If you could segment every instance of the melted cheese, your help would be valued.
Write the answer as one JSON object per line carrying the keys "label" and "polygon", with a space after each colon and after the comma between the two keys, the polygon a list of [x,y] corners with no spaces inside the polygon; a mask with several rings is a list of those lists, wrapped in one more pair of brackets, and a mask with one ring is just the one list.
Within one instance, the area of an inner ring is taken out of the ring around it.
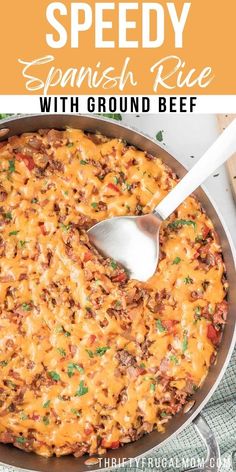
{"label": "melted cheese", "polygon": [[[20,447],[48,456],[54,453],[58,455],[84,450],[90,453],[101,452],[113,443],[131,441],[133,429],[142,434],[146,431],[145,424],[162,431],[163,415],[171,416],[179,407],[174,392],[186,390],[187,382],[199,387],[207,374],[215,348],[207,336],[209,320],[203,317],[197,320],[194,314],[196,307],[205,308],[210,302],[213,307],[224,299],[225,295],[222,279],[224,268],[222,260],[210,268],[200,266],[195,257],[199,244],[195,241],[205,225],[212,229],[212,224],[195,199],[190,197],[178,209],[177,216],[179,220],[193,220],[195,225],[183,225],[171,232],[168,228],[169,220],[162,227],[162,259],[155,275],[144,285],[132,280],[122,285],[112,279],[114,267],[95,253],[87,261],[88,239],[83,229],[84,216],[92,223],[115,215],[133,214],[141,207],[143,214],[153,209],[175,184],[175,177],[159,159],[151,159],[143,152],[125,146],[120,140],[112,139],[95,143],[81,131],[69,129],[64,132],[59,144],[37,134],[12,138],[0,148],[1,185],[6,193],[1,203],[0,238],[0,392],[1,398],[0,437],[7,442],[6,433],[11,435],[9,441]],[[142,373],[136,376],[127,368],[120,369],[117,352],[124,350],[136,359],[135,369],[141,366]],[[48,167],[40,173],[45,157],[59,164],[52,173]],[[173,330],[158,329],[158,322],[175,321]],[[43,146],[39,151],[29,147],[32,137],[42,142]],[[28,169],[27,160],[17,157],[22,154],[33,157],[34,169]],[[221,252],[214,238],[209,243],[213,254]],[[142,290],[143,294],[139,302],[129,296]],[[152,309],[163,291],[167,294],[156,308]],[[200,290],[203,296],[193,301],[191,294]],[[119,401],[122,391],[126,394],[125,401]],[[122,307],[122,312],[112,310],[117,305]],[[207,279],[208,284],[204,292],[202,286]],[[144,342],[148,343],[148,350],[141,346]],[[99,348],[108,348],[98,355]],[[172,263],[178,257],[180,263]],[[164,361],[167,368],[161,369]],[[169,383],[165,386],[165,377]]]}

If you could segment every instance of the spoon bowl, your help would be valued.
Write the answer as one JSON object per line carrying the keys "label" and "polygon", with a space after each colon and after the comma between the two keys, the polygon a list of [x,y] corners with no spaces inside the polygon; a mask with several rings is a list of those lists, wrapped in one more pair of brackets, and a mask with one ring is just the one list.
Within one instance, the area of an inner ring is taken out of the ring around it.
{"label": "spoon bowl", "polygon": [[102,254],[119,262],[127,269],[130,277],[142,281],[148,280],[154,273],[157,267],[159,256],[159,232],[162,221],[168,218],[187,197],[193,192],[221,165],[236,152],[236,118],[218,138],[199,160],[196,164],[159,204],[155,209],[153,213],[140,216],[129,216],[115,217],[101,222],[89,229],[88,234],[90,240],[98,250]]}
{"label": "spoon bowl", "polygon": [[155,271],[158,263],[159,255],[159,232],[161,224],[161,219],[154,214],[149,214],[140,216],[128,216],[111,218],[98,223],[88,230],[89,239],[103,256],[110,257],[125,267],[131,279],[136,279],[140,281],[146,281]]}

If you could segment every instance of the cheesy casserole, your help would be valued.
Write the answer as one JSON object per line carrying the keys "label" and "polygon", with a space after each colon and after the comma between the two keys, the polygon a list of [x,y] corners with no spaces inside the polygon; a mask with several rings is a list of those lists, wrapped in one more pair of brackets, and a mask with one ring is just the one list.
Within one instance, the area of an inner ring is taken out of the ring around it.
{"label": "cheesy casserole", "polygon": [[166,423],[181,409],[193,392],[201,386],[216,355],[227,313],[226,291],[227,287],[220,245],[212,223],[194,197],[189,197],[161,228],[161,256],[156,274],[146,283],[129,280],[126,271],[113,260],[103,258],[89,242],[86,230],[96,222],[112,216],[149,213],[177,182],[177,177],[160,160],[121,141],[72,129],[63,131],[45,130],[13,137],[0,144],[0,378],[0,441],[44,456],[73,454],[78,457],[84,454],[104,453],[107,448],[114,448],[137,439],[154,429],[163,432]]}

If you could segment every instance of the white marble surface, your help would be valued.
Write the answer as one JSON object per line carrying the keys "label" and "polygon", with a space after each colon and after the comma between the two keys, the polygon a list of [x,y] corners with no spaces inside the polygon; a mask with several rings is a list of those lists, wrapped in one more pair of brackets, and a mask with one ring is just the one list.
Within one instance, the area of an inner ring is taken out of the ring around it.
{"label": "white marble surface", "polygon": [[[159,130],[163,130],[164,143],[167,150],[182,163],[186,168],[190,168],[212,143],[216,138],[219,132],[216,115],[203,115],[142,115],[138,116],[132,115],[122,115],[122,121],[123,123],[140,130],[154,138]],[[215,202],[222,215],[231,234],[235,247],[236,245],[236,206],[233,199],[226,170],[223,166],[213,174],[216,175],[207,179],[204,185]]]}

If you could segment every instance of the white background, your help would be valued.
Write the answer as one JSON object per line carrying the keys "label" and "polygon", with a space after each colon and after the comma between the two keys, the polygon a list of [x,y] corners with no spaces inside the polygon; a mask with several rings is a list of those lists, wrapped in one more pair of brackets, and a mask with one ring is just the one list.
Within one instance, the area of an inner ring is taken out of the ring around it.
{"label": "white background", "polygon": [[[123,123],[140,130],[154,138],[159,130],[164,130],[163,135],[164,139],[162,144],[165,143],[165,148],[187,168],[193,166],[199,158],[218,136],[219,130],[216,115],[196,115],[176,115],[142,115],[138,116],[132,115],[122,115],[122,121]],[[208,178],[204,185],[215,202],[218,208],[222,214],[236,246],[236,205],[233,199],[226,170],[223,166],[213,174],[219,176]]]}

